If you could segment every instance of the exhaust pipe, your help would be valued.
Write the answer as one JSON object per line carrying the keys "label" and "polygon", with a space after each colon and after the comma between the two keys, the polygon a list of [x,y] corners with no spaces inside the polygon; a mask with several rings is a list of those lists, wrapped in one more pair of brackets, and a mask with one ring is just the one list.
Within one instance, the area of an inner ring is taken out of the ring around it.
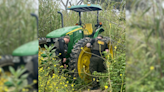
{"label": "exhaust pipe", "polygon": [[37,21],[37,37],[39,33],[38,30],[38,16],[36,14],[32,13],[31,12],[31,16],[35,17]]}
{"label": "exhaust pipe", "polygon": [[46,38],[42,37],[43,38],[39,38],[38,34],[39,36],[38,23],[38,16],[36,14],[32,13],[31,12],[31,16],[35,17],[37,22],[37,36],[39,39],[39,45],[42,44],[46,44]]}
{"label": "exhaust pipe", "polygon": [[64,27],[63,20],[63,14],[59,11],[57,12],[61,15],[62,27]]}

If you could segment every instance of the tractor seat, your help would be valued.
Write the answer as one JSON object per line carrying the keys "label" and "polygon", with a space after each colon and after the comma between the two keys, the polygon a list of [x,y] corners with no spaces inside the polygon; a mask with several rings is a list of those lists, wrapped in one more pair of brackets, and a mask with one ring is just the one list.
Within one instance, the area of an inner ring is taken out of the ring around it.
{"label": "tractor seat", "polygon": [[86,25],[85,23],[86,27],[84,31],[84,35],[92,35],[93,32],[92,25],[91,23],[86,23]]}

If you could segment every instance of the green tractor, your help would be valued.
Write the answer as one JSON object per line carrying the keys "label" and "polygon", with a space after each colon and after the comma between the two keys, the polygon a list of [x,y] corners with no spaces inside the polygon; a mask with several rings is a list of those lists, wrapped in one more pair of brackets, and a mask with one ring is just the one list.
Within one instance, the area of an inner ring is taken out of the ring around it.
{"label": "green tractor", "polygon": [[[12,55],[5,55],[1,56],[0,61],[0,66],[9,77],[12,74],[9,71],[9,66],[12,66],[15,70],[22,66],[23,64],[27,70],[23,74],[27,73],[28,70],[28,72],[30,77],[26,78],[28,79],[28,83],[30,84],[34,81],[32,80],[35,79],[37,80],[38,76],[37,72],[38,70],[38,54],[39,48],[38,50],[39,45],[39,41],[38,40],[34,40],[34,41],[29,42],[15,49],[12,53]],[[2,86],[3,85],[7,85],[5,86],[11,87],[15,85],[12,82],[5,79],[1,79],[0,77],[0,81],[3,80]],[[37,21],[37,26],[38,24],[38,19],[37,15],[34,14],[30,14],[35,17],[36,17]],[[38,90],[37,89],[37,83],[34,87],[34,89]],[[18,85],[21,85],[21,81],[19,81]],[[0,91],[2,91],[3,92],[1,88]],[[1,76],[1,71],[0,74]]]}
{"label": "green tractor", "polygon": [[[71,6],[67,8],[67,10],[71,10],[79,13],[79,24],[78,22],[76,26],[63,27],[63,16],[61,12],[57,12],[61,14],[62,26],[62,28],[55,30],[51,32],[46,35],[46,38],[40,38],[40,40],[39,42],[41,47],[44,47],[44,43],[45,44],[49,46],[50,44],[54,44],[57,39],[66,35],[69,35],[70,37],[70,41],[68,45],[67,56],[66,54],[68,65],[68,69],[71,71],[75,70],[74,71],[74,73],[70,75],[72,75],[72,77],[79,77],[82,79],[86,80],[90,80],[89,76],[86,76],[86,74],[84,74],[84,69],[86,73],[90,73],[89,70],[89,66],[90,62],[91,54],[90,48],[88,48],[87,49],[86,44],[91,41],[91,38],[96,38],[98,35],[99,34],[103,32],[104,30],[100,21],[99,23],[99,11],[103,9],[100,6],[92,4],[87,4],[85,5]],[[81,18],[81,12],[88,12],[91,11],[97,11],[97,22],[95,26],[97,30],[93,30],[92,25],[91,23],[82,23]],[[105,40],[108,44],[111,55],[111,58],[113,58],[113,49],[110,38],[106,37],[104,37],[103,40]]]}

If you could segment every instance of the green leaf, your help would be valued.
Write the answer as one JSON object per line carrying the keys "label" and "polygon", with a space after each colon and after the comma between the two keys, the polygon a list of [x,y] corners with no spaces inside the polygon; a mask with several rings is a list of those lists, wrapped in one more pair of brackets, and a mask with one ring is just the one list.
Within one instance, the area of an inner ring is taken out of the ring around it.
{"label": "green leaf", "polygon": [[23,74],[21,77],[21,79],[26,79],[27,78],[29,74]]}
{"label": "green leaf", "polygon": [[142,13],[141,18],[144,14],[145,16],[145,13],[149,11],[151,8],[152,7],[149,7]]}
{"label": "green leaf", "polygon": [[15,76],[16,76],[16,73],[13,67],[9,66],[9,69],[11,73]]}
{"label": "green leaf", "polygon": [[44,47],[46,48],[47,51],[48,49],[47,44],[46,46],[44,43]]}
{"label": "green leaf", "polygon": [[18,77],[23,74],[26,70],[25,68],[18,73]]}

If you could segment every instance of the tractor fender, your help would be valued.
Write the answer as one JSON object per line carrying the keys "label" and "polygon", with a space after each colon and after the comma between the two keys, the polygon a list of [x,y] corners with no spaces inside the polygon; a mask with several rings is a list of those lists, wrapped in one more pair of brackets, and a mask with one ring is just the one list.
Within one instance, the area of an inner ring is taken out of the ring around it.
{"label": "tractor fender", "polygon": [[104,32],[104,30],[101,26],[100,28],[98,28],[94,34],[93,38],[95,38],[102,32]]}

